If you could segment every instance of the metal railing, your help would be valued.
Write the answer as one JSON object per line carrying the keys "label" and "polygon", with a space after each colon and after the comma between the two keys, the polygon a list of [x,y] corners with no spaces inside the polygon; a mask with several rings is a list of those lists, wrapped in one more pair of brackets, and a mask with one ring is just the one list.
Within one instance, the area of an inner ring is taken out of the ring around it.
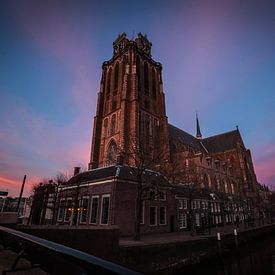
{"label": "metal railing", "polygon": [[22,257],[27,258],[31,263],[33,267],[37,263],[42,269],[51,274],[123,274],[136,275],[140,273],[131,270],[114,263],[102,259],[81,251],[47,240],[12,229],[0,226],[0,243],[6,248],[8,248],[18,253],[18,255],[15,261],[11,267],[11,270],[15,270],[18,260]]}

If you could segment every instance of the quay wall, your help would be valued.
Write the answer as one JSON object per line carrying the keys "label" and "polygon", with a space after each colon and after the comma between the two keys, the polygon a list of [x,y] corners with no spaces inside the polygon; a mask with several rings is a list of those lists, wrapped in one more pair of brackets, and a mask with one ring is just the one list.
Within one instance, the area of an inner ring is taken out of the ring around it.
{"label": "quay wall", "polygon": [[237,239],[233,233],[234,232],[221,234],[221,241],[218,241],[216,236],[205,236],[202,238],[194,240],[189,240],[166,243],[136,245],[121,246],[119,252],[119,262],[123,265],[136,270],[142,273],[163,274],[170,274],[186,266],[200,263],[202,261],[211,259],[215,259],[219,260],[227,254],[237,252],[240,247],[251,242],[254,240],[273,236],[275,239],[275,225],[262,226],[264,227],[248,229],[238,233]]}

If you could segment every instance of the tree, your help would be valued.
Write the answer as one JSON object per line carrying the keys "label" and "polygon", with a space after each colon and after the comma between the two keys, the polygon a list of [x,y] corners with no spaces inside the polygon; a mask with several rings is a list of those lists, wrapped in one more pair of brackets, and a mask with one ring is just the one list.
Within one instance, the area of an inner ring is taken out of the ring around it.
{"label": "tree", "polygon": [[193,151],[189,148],[188,154],[184,156],[185,155],[177,155],[172,158],[170,158],[170,162],[161,167],[161,171],[165,176],[168,180],[170,184],[178,190],[182,189],[182,190],[188,199],[189,217],[190,223],[190,227],[191,235],[194,235],[195,231],[195,220],[193,208],[193,202],[196,196],[196,193],[201,190],[201,174],[199,168],[196,164],[195,159],[196,157]]}
{"label": "tree", "polygon": [[67,179],[66,175],[62,173],[58,173],[53,179],[43,179],[40,183],[36,184],[32,187],[32,205],[29,219],[28,223],[37,224],[44,224],[46,216],[47,209],[50,209],[52,212],[51,224],[55,224],[57,205],[57,200],[59,188],[66,183]]}
{"label": "tree", "polygon": [[153,150],[144,150],[143,146],[140,144],[136,146],[132,144],[127,154],[121,152],[118,158],[120,160],[126,157],[128,161],[128,165],[130,172],[137,184],[137,191],[135,209],[134,240],[140,240],[140,227],[142,210],[144,201],[148,199],[150,191],[152,191],[157,195],[159,194],[161,186],[167,185],[167,183],[158,171],[160,166],[163,161],[164,151],[160,152],[156,152]]}

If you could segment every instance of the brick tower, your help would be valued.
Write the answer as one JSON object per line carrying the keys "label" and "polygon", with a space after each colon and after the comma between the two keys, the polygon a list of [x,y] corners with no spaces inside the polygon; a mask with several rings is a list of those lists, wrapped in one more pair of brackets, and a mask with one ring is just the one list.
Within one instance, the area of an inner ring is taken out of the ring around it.
{"label": "brick tower", "polygon": [[165,97],[163,92],[162,77],[162,67],[160,63],[153,60],[151,56],[151,44],[146,37],[139,33],[135,40],[128,40],[124,32],[113,43],[113,56],[110,60],[103,63],[102,70],[102,77],[100,85],[100,90],[98,95],[97,110],[94,120],[93,134],[89,169],[101,167],[119,163],[122,164],[135,165],[135,158],[128,156],[140,153],[145,154],[148,160],[152,159],[157,155],[162,155],[162,159],[168,156],[169,139],[168,136],[168,126],[165,108]]}

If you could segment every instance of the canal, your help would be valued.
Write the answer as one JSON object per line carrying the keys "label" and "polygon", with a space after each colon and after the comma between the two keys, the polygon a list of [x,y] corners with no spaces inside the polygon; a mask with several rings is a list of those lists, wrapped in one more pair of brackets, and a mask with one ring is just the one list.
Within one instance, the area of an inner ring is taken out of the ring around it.
{"label": "canal", "polygon": [[201,274],[212,275],[273,275],[275,274],[273,266],[275,267],[275,241],[274,237],[268,236],[254,241],[247,244],[243,245],[238,249],[233,250],[225,254],[221,257],[217,257],[210,260],[203,261],[199,264],[189,266],[181,269],[172,274],[182,274],[186,275],[190,274],[195,275]]}

